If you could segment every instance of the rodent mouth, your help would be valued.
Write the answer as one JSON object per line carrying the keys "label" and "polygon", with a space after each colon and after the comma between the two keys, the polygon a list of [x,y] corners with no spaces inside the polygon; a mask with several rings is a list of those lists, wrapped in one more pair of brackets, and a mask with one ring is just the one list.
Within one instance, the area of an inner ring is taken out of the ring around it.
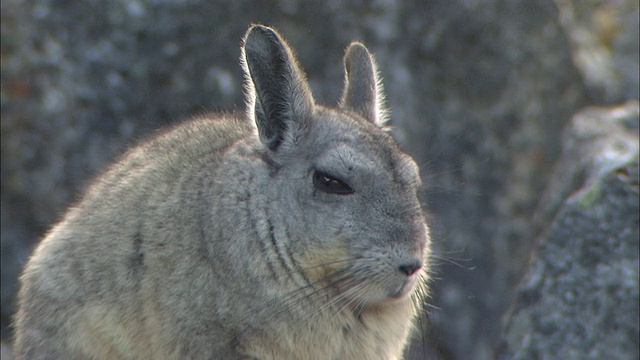
{"label": "rodent mouth", "polygon": [[415,290],[416,286],[416,282],[415,277],[410,277],[405,280],[397,289],[393,291],[389,294],[389,298],[394,299],[403,299],[409,296]]}

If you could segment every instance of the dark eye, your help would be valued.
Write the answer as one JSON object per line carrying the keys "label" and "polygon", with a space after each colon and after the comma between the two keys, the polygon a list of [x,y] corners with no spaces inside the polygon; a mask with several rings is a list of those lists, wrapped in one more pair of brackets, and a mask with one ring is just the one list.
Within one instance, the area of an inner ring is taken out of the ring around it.
{"label": "dark eye", "polygon": [[315,171],[313,180],[315,187],[319,190],[329,194],[346,195],[351,194],[355,191],[342,181],[335,178],[325,173],[319,171]]}

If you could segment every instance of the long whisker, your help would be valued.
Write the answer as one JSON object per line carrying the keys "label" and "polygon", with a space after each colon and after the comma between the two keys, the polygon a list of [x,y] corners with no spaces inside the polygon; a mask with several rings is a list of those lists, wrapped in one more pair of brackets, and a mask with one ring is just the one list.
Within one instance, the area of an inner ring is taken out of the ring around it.
{"label": "long whisker", "polygon": [[361,291],[365,286],[365,284],[361,283],[353,287],[354,288],[349,289],[348,294],[345,292],[344,297],[349,296],[349,300],[344,303],[333,316],[335,318],[344,313],[346,309],[353,308],[357,313],[358,305],[362,301],[358,295],[363,291]]}
{"label": "long whisker", "polygon": [[331,287],[342,286],[348,289],[343,292],[338,294],[317,308],[315,308],[313,312],[308,315],[314,316],[325,311],[327,309],[331,307],[349,295],[349,293],[354,289],[354,283],[357,287],[357,280],[352,274],[348,274],[330,283],[324,288],[319,290],[321,291],[327,288]]}
{"label": "long whisker", "polygon": [[325,266],[338,264],[343,263],[348,263],[358,259],[358,258],[353,257],[355,258],[345,258],[332,261],[319,264],[313,266],[307,267],[302,268],[302,270],[309,270]]}
{"label": "long whisker", "polygon": [[[347,273],[345,268],[343,271],[335,272],[328,277],[340,275],[344,275],[326,284],[327,285],[321,288],[315,288],[313,292],[309,294],[304,294],[304,297],[300,298],[290,298],[285,301],[293,300],[287,304],[283,313],[287,314],[291,312],[288,309],[307,304],[313,307],[311,311],[307,311],[301,321],[307,321],[320,314],[325,313],[325,310],[334,306],[341,302],[344,298],[349,298],[353,293],[358,291],[361,285],[358,285],[358,279],[355,278],[352,273]],[[344,286],[348,290],[332,297],[327,301],[322,303],[321,307],[317,307],[317,302],[312,300],[312,301],[305,303],[304,299],[320,294],[325,295],[325,289],[336,286]],[[353,300],[348,300],[339,310],[330,312],[334,318],[344,311]]]}
{"label": "long whisker", "polygon": [[[301,300],[310,299],[315,295],[322,293],[323,291],[332,286],[339,280],[335,280],[331,281],[323,287],[317,288],[315,286],[333,278],[341,276],[348,271],[346,269],[341,269],[327,275],[315,281],[290,292],[277,299],[273,300],[275,302],[287,302],[293,300],[296,302]],[[312,291],[307,293],[308,289],[313,289]]]}
{"label": "long whisker", "polygon": [[314,284],[335,277],[339,277],[331,281],[322,287],[313,287],[313,292],[307,292],[302,288],[309,288],[309,285],[291,292],[291,293],[278,299],[282,303],[286,303],[283,309],[271,315],[277,319],[281,315],[291,314],[291,310],[303,306],[309,306],[311,309],[306,309],[302,308],[302,310],[311,310],[298,312],[304,314],[301,321],[305,322],[322,313],[328,308],[332,306],[340,300],[344,295],[340,294],[326,301],[320,302],[324,305],[317,307],[318,302],[313,299],[316,295],[324,296],[327,289],[334,286],[341,285],[351,289],[355,280],[351,274],[347,272],[347,269],[342,269],[326,276],[322,279],[317,280]]}
{"label": "long whisker", "polygon": [[316,286],[333,278],[342,276],[346,273],[347,269],[342,269],[333,272],[325,276],[274,299],[265,304],[261,304],[260,308],[253,309],[255,312],[249,312],[240,320],[247,324],[247,328],[252,327],[250,318],[256,318],[255,313],[257,312],[265,314],[263,323],[274,323],[279,318],[286,315],[292,310],[311,299],[310,303],[313,303],[313,298],[322,293],[336,280],[330,282],[326,285],[319,287]]}
{"label": "long whisker", "polygon": [[417,213],[421,213],[422,212],[422,208],[421,205],[417,204],[419,205],[412,206],[405,209],[401,212],[401,216],[403,216],[407,214]]}

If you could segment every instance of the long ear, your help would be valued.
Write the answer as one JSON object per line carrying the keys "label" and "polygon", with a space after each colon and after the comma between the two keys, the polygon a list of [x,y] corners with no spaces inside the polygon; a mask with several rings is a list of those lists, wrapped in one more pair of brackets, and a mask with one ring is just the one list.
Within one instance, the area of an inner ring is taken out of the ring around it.
{"label": "long ear", "polygon": [[352,110],[372,122],[379,126],[384,126],[387,121],[388,112],[384,106],[384,96],[381,83],[378,77],[375,61],[363,44],[354,41],[347,49],[344,59],[345,73],[345,84],[342,96],[340,102],[340,107]]}
{"label": "long ear", "polygon": [[254,25],[247,32],[244,38],[241,61],[245,72],[248,111],[249,117],[253,118],[258,128],[261,141],[270,149],[274,151],[288,138],[295,140],[304,121],[313,113],[314,101],[303,73],[299,67],[291,50],[274,29],[259,25]]}

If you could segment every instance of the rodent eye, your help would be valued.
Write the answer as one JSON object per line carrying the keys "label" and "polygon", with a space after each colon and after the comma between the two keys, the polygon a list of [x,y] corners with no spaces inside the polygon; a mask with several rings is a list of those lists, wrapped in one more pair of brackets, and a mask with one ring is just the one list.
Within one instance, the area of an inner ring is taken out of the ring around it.
{"label": "rodent eye", "polygon": [[334,177],[325,173],[316,170],[313,177],[313,181],[316,188],[323,192],[331,194],[344,195],[352,194],[354,191],[352,188],[342,181],[337,179]]}

